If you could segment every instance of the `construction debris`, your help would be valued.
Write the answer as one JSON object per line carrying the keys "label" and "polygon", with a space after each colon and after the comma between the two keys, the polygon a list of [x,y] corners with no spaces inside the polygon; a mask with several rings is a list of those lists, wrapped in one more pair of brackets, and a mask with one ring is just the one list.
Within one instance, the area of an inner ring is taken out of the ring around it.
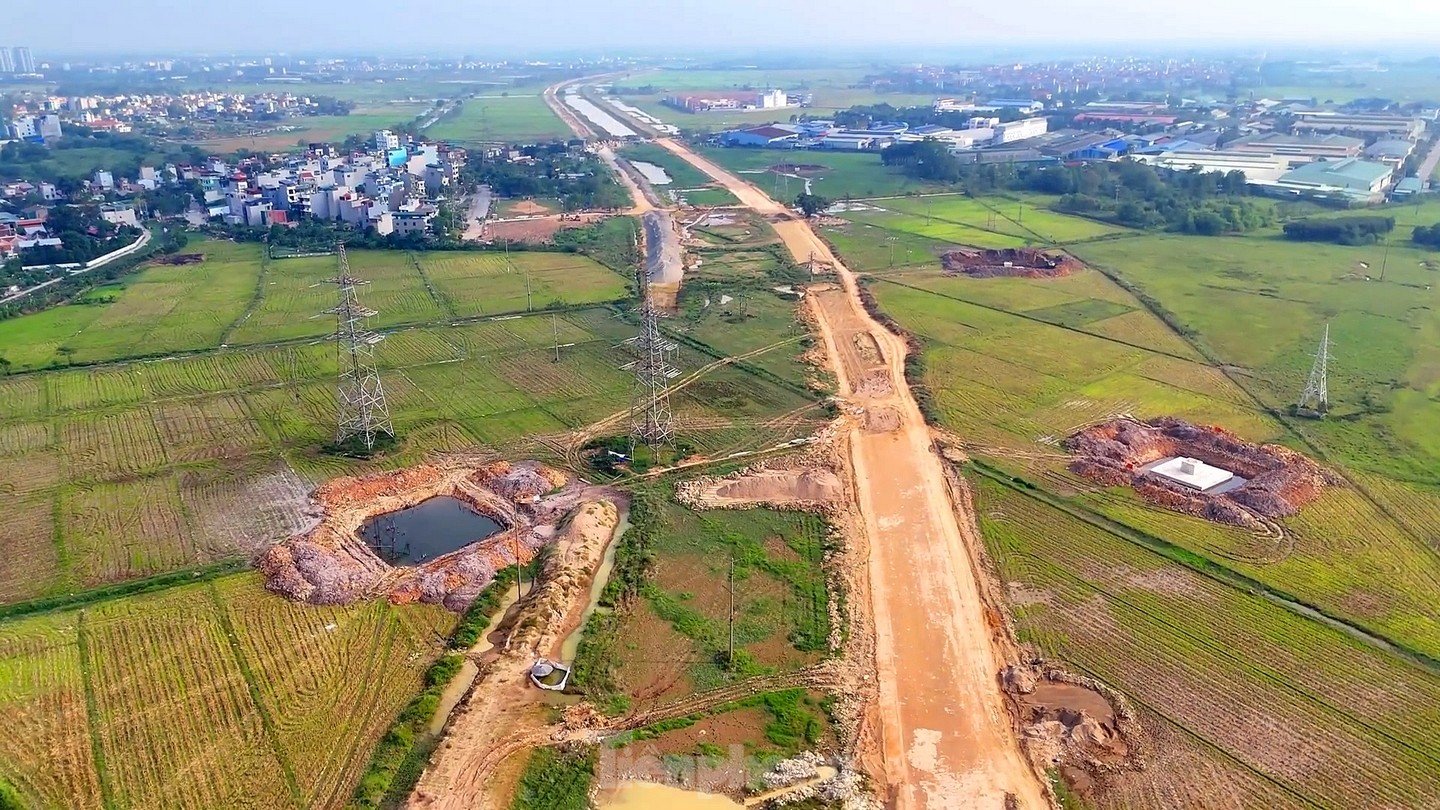
{"label": "construction debris", "polygon": [[[465,608],[502,567],[527,563],[556,536],[559,523],[593,488],[533,461],[514,464],[502,461],[478,466],[434,464],[327,482],[312,493],[313,509],[321,516],[318,525],[266,550],[257,562],[269,590],[298,601],[316,604],[347,604],[382,593],[395,603],[422,602],[442,604],[456,612]],[[501,532],[416,566],[391,566],[356,535],[361,524],[376,516],[401,510],[441,495],[452,496],[507,527]]]}
{"label": "construction debris", "polygon": [[1032,278],[1052,278],[1070,275],[1083,267],[1079,261],[1067,254],[1060,252],[1050,252],[1032,248],[980,249],[966,248],[946,252],[941,257],[944,273],[949,276],[964,275],[975,278],[989,278],[1006,276]]}
{"label": "construction debris", "polygon": [[[1087,428],[1065,440],[1061,446],[1077,457],[1070,465],[1070,470],[1107,486],[1130,486],[1149,502],[1183,513],[1221,523],[1259,530],[1272,520],[1296,514],[1301,507],[1317,498],[1324,487],[1340,481],[1308,457],[1280,445],[1254,445],[1217,426],[1198,426],[1176,418],[1164,417],[1147,421],[1120,419]],[[1246,480],[1242,485],[1223,491],[1202,492],[1148,472],[1147,465],[1174,456],[1198,461],[1227,470]]]}

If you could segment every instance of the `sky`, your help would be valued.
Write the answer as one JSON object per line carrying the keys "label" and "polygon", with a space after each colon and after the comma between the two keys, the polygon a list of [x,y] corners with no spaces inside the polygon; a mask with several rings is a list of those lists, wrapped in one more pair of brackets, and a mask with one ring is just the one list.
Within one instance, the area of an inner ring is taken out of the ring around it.
{"label": "sky", "polygon": [[695,51],[794,48],[808,52],[892,48],[913,45],[953,47],[958,56],[972,46],[1126,44],[1162,49],[1167,45],[1339,44],[1369,47],[1440,40],[1440,0],[1205,0],[1179,3],[1156,0],[660,0],[466,0],[305,2],[300,0],[25,0],[6,4],[0,44],[29,45],[38,56],[86,53],[428,52],[462,54],[626,50],[669,55]]}

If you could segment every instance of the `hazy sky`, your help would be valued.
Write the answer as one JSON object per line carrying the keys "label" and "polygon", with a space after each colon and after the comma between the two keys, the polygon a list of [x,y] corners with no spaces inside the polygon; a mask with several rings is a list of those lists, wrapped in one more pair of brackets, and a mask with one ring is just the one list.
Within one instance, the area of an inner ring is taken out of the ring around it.
{"label": "hazy sky", "polygon": [[419,3],[400,0],[50,0],[22,0],[5,4],[0,39],[33,47],[41,59],[46,52],[226,52],[378,50],[413,53],[429,49],[471,53],[626,48],[674,54],[697,48],[728,49],[792,46],[811,51],[850,45],[953,44],[958,55],[977,42],[989,48],[1040,43],[1131,42],[1159,46],[1164,44],[1347,43],[1370,47],[1395,42],[1440,41],[1440,0],[985,0],[569,0],[428,0]]}

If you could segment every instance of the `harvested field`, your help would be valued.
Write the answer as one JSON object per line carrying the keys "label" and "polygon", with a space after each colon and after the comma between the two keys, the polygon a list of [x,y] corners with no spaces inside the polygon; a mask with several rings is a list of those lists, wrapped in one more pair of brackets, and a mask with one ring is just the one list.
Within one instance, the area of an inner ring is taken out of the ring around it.
{"label": "harvested field", "polygon": [[948,251],[940,257],[946,275],[963,275],[975,278],[1011,277],[1038,278],[1052,278],[1068,276],[1083,267],[1079,262],[1067,254],[1030,248],[1002,248],[998,249],[965,249]]}
{"label": "harvested field", "polygon": [[[1064,441],[1064,448],[1079,457],[1069,465],[1073,472],[1110,486],[1131,486],[1148,501],[1176,511],[1217,522],[1254,529],[1262,528],[1264,522],[1297,514],[1300,507],[1316,499],[1325,486],[1337,483],[1335,478],[1305,456],[1278,445],[1249,443],[1219,427],[1197,426],[1179,419],[1163,417],[1143,422],[1125,418],[1090,427]],[[1166,457],[1190,457],[1249,479],[1241,486],[1218,494],[1200,492],[1147,473],[1142,467]]]}

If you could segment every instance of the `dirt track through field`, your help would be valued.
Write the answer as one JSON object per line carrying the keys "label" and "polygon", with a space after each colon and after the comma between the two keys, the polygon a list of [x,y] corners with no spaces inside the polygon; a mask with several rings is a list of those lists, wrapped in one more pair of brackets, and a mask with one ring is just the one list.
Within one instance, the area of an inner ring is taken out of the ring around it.
{"label": "dirt track through field", "polygon": [[940,459],[932,452],[930,432],[904,379],[905,342],[872,319],[862,306],[855,278],[808,225],[764,193],[677,142],[661,138],[657,143],[713,177],[747,206],[768,217],[797,262],[817,261],[834,269],[842,287],[808,297],[838,379],[841,395],[853,404],[890,418],[858,420],[849,443],[858,500],[871,550],[869,579],[875,623],[884,773],[875,775],[885,782],[891,802],[899,808],[1004,808],[1010,795],[1025,809],[1050,806],[1040,779],[1021,750],[997,683],[1000,658],[995,645],[1002,631],[988,623],[971,550],[980,543],[971,520],[957,520],[956,509],[971,510],[971,503],[952,503]]}

